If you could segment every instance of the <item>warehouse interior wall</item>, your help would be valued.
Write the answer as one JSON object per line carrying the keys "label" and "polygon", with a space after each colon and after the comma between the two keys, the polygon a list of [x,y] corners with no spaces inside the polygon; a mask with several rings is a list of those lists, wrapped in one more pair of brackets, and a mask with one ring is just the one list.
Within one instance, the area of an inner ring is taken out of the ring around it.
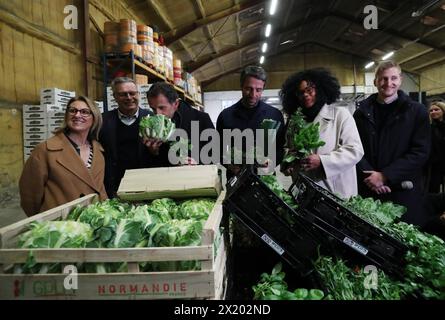
{"label": "warehouse interior wall", "polygon": [[[337,77],[342,86],[360,85],[364,85],[364,77],[363,60],[355,57],[332,50],[317,46],[312,45],[310,49],[299,48],[274,56],[268,57],[263,66],[268,74],[268,80],[266,86],[267,89],[279,89],[284,81],[293,73],[306,69],[318,67],[324,67],[330,69],[333,74]],[[207,92],[214,91],[222,91],[239,90],[239,86],[240,70],[217,80],[202,89]]]}
{"label": "warehouse interior wall", "polygon": [[425,91],[428,96],[436,95],[445,94],[445,64],[437,66],[427,69],[420,74],[420,81],[421,91]]}
{"label": "warehouse interior wall", "polygon": [[[39,104],[41,88],[55,87],[76,92],[76,94],[85,94],[85,72],[82,41],[83,37],[83,0],[42,0],[38,1],[20,0],[0,0],[0,163],[0,202],[12,192],[16,192],[18,182],[23,166],[22,108],[22,104]],[[88,86],[88,96],[96,100],[101,99],[103,94],[102,71],[100,60],[103,44],[102,38],[104,21],[124,18],[132,18],[139,22],[141,20],[119,1],[107,0],[90,0],[88,8],[90,17],[89,22]],[[67,5],[74,5],[78,10],[78,30],[67,30],[64,26],[64,21],[68,14],[63,12]]]}

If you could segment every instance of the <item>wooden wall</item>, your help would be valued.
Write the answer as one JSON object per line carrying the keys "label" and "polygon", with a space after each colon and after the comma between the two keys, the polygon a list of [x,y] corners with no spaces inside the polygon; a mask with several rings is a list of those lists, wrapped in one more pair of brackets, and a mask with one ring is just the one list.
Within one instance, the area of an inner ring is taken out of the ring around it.
{"label": "wooden wall", "polygon": [[[39,104],[41,88],[52,87],[75,91],[79,94],[85,94],[84,77],[84,62],[82,54],[83,24],[82,0],[0,0],[0,189],[0,202],[2,189],[16,187],[23,165],[22,113],[21,108],[22,104]],[[102,76],[102,71],[99,65],[103,47],[101,33],[105,21],[123,18],[132,18],[140,22],[140,19],[127,9],[120,1],[110,0],[90,0],[89,8],[90,18],[90,50],[88,68],[89,72],[89,94],[90,98],[102,100],[103,91]],[[79,20],[79,30],[65,30],[64,25],[65,15],[64,8],[68,5],[74,5],[78,8]]]}

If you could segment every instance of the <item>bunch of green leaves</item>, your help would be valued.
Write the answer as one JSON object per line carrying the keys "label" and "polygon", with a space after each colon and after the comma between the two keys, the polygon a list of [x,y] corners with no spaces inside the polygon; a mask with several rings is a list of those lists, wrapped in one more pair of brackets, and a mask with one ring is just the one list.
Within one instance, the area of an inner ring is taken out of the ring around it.
{"label": "bunch of green leaves", "polygon": [[187,200],[181,203],[177,212],[177,215],[173,218],[180,219],[192,219],[200,221],[205,221],[210,214],[216,202],[212,199],[202,198],[204,199],[195,199]]}
{"label": "bunch of green leaves", "polygon": [[283,186],[279,183],[276,176],[274,175],[262,175],[260,177],[263,182],[279,197],[290,207],[296,210],[297,206],[297,205],[291,195],[287,193]]}
{"label": "bunch of green leaves", "polygon": [[282,270],[282,263],[277,263],[270,274],[265,273],[261,274],[260,282],[251,288],[254,290],[254,300],[319,300],[323,299],[324,295],[323,291],[316,289],[308,290],[304,288],[299,288],[292,291],[288,291],[288,286],[284,279],[286,274]]}
{"label": "bunch of green leaves", "polygon": [[[93,239],[93,230],[88,224],[71,221],[45,221],[43,222],[35,222],[31,223],[30,228],[27,232],[23,233],[19,238],[18,246],[21,248],[35,249],[40,248],[84,248]],[[60,268],[60,264],[37,264],[32,254],[24,265],[18,265],[14,268],[16,273],[36,273],[61,272]]]}
{"label": "bunch of green leaves", "polygon": [[326,144],[325,142],[320,140],[319,127],[319,123],[307,123],[302,113],[299,109],[290,116],[287,132],[288,142],[287,140],[288,147],[283,162],[290,163],[303,159],[310,155],[314,150]]}
{"label": "bunch of green leaves", "polygon": [[139,132],[141,137],[151,138],[158,139],[162,141],[167,141],[175,130],[175,124],[171,120],[171,119],[164,115],[150,115],[152,116],[143,117],[140,122],[139,127]]}
{"label": "bunch of green leaves", "polygon": [[363,198],[360,196],[355,196],[345,201],[345,206],[365,220],[376,226],[386,229],[391,225],[398,219],[406,212],[406,208],[400,205],[395,204],[391,202],[383,202],[383,203],[379,200],[375,200],[371,198]]}
{"label": "bunch of green leaves", "polygon": [[419,231],[417,227],[403,222],[400,222],[392,226],[392,234],[403,241],[402,242],[408,245],[410,249],[406,256],[407,265],[405,269],[405,275],[407,282],[425,298],[430,299],[445,299],[445,242],[436,236]]}
{"label": "bunch of green leaves", "polygon": [[407,263],[404,272],[406,280],[403,284],[406,293],[416,292],[425,298],[430,298],[441,299],[445,298],[445,246],[443,240],[435,236],[422,232],[415,226],[402,222],[395,222],[403,215],[406,210],[403,206],[397,205],[390,202],[382,202],[370,198],[364,199],[358,196],[352,198],[345,202],[346,206],[359,216],[377,227],[381,228],[388,233],[408,246],[409,249],[405,258]]}
{"label": "bunch of green leaves", "polygon": [[320,256],[314,265],[317,272],[328,293],[327,299],[340,300],[399,300],[405,297],[412,292],[412,288],[390,278],[382,271],[378,271],[377,278],[377,282],[375,288],[364,284],[370,284],[369,274],[365,274],[361,269],[355,271],[348,267],[342,259],[334,260],[332,257]]}
{"label": "bunch of green leaves", "polygon": [[178,216],[178,211],[179,207],[178,206],[174,200],[169,198],[162,198],[160,199],[156,199],[152,201],[152,203],[148,206],[149,214],[157,216],[160,220],[162,222],[167,222],[174,218]]}
{"label": "bunch of green leaves", "polygon": [[[148,246],[153,247],[163,247],[186,246],[197,246],[201,244],[202,223],[193,219],[183,220],[173,219],[167,223],[160,223],[155,225],[149,232],[150,236]],[[198,269],[199,265],[198,261],[168,261],[164,262],[141,263],[140,265],[144,271],[170,271],[191,270]]]}
{"label": "bunch of green leaves", "polygon": [[115,237],[116,228],[120,220],[126,218],[127,211],[131,208],[128,204],[121,203],[116,199],[94,203],[80,210],[76,209],[68,215],[68,219],[77,221],[89,224],[94,230],[94,240],[87,245],[90,247],[110,247],[114,237]]}

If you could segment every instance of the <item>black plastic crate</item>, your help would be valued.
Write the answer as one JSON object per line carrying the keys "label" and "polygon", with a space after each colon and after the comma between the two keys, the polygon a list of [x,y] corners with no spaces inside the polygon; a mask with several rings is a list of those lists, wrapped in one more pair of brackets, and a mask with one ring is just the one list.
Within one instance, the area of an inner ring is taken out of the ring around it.
{"label": "black plastic crate", "polygon": [[[364,220],[345,207],[342,200],[318,185],[306,176],[299,174],[297,179],[290,188],[290,192],[294,199],[299,204],[298,213],[310,224],[317,227],[330,240],[333,245],[337,246],[337,255],[350,255],[355,256],[359,260],[366,261],[387,272],[402,277],[405,264],[405,257],[408,247],[382,230]],[[363,259],[359,259],[361,255]]]}
{"label": "black plastic crate", "polygon": [[317,258],[319,245],[324,242],[323,238],[319,236],[319,231],[309,224],[272,191],[267,186],[257,175],[252,172],[251,168],[246,167],[239,176],[231,178],[227,185],[227,194],[223,204],[227,212],[233,213],[240,221],[286,261],[303,274],[312,270],[312,261]]}

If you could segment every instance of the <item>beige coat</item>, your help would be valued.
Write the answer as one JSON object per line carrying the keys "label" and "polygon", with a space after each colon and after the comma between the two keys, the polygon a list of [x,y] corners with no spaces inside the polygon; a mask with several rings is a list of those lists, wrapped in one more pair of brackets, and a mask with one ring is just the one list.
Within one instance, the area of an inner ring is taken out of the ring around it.
{"label": "beige coat", "polygon": [[313,121],[320,123],[320,140],[324,141],[325,145],[317,149],[314,153],[320,156],[322,166],[318,169],[306,173],[309,177],[313,179],[321,186],[335,194],[345,199],[358,194],[356,171],[355,165],[361,160],[364,154],[363,148],[355,122],[349,111],[345,108],[328,105],[324,105],[317,116]]}
{"label": "beige coat", "polygon": [[107,198],[103,182],[104,178],[104,160],[102,147],[97,141],[93,141],[93,159],[91,169],[87,169],[79,155],[64,134],[60,133],[37,146],[25,164],[19,183],[22,208],[28,216],[36,214],[66,203],[88,194],[95,193],[99,194],[101,201]]}

